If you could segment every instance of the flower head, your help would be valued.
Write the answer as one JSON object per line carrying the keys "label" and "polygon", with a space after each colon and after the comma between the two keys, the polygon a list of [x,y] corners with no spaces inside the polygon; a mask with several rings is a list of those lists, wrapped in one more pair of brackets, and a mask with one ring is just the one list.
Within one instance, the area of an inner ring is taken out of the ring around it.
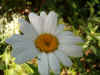
{"label": "flower head", "polygon": [[29,16],[30,23],[27,23],[29,22],[22,20],[24,19],[19,19],[19,22],[21,25],[20,29],[23,33],[23,35],[14,35],[10,38],[6,40],[8,42],[6,43],[12,44],[13,49],[12,54],[12,56],[16,57],[16,58],[15,62],[21,64],[37,56],[38,56],[38,68],[41,75],[47,75],[49,74],[49,70],[53,70],[56,74],[59,74],[60,70],[60,62],[66,66],[71,66],[72,64],[71,60],[67,57],[70,56],[82,56],[82,50],[80,46],[74,45],[78,42],[82,42],[82,41],[79,37],[75,37],[72,32],[68,31],[64,31],[64,25],[58,25],[57,27],[57,16],[55,12],[51,11],[48,15],[45,12],[41,12],[39,17],[38,15],[34,13],[30,13]]}

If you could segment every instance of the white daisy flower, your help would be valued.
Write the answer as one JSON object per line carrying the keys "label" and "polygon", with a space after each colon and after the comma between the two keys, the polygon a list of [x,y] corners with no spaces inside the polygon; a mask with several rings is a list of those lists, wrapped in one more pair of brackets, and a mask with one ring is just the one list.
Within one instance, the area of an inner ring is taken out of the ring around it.
{"label": "white daisy flower", "polygon": [[49,75],[49,71],[51,70],[53,71],[58,75],[60,72],[60,62],[66,66],[70,66],[72,65],[72,61],[70,60],[68,56],[82,56],[82,48],[80,46],[74,45],[78,42],[82,42],[83,41],[79,38],[81,37],[74,37],[73,33],[69,31],[64,31],[64,25],[58,25],[57,27],[57,16],[55,12],[51,11],[48,15],[44,12],[41,12],[39,17],[38,15],[34,13],[30,13],[29,15],[29,19],[31,23],[31,24],[27,22],[22,19],[19,20],[19,22],[21,25],[20,30],[25,34],[21,35],[14,35],[10,38],[6,40],[7,43],[12,44],[12,46],[14,50],[12,52],[12,57],[13,55],[16,59],[15,62],[19,64],[21,64],[37,56],[38,56],[38,69],[41,75]]}

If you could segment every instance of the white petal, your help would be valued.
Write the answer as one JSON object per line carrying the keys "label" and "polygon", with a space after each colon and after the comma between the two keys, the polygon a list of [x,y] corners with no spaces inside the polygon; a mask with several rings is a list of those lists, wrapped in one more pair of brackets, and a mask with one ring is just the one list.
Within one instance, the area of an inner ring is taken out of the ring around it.
{"label": "white petal", "polygon": [[38,49],[37,51],[32,40],[28,40],[24,38],[24,36],[19,35],[15,35],[13,36],[7,40],[7,43],[12,44],[13,49],[12,52],[12,56],[16,57],[16,58],[15,62],[20,64],[28,60],[30,60],[34,57],[38,55],[36,54],[40,54],[39,53]]}
{"label": "white petal", "polygon": [[32,24],[30,24],[26,21],[24,19],[20,19],[18,20],[21,25],[20,28],[23,33],[24,33],[25,37],[31,38],[35,38],[37,35],[36,31],[32,26]]}
{"label": "white petal", "polygon": [[67,56],[62,52],[58,50],[56,52],[55,50],[55,55],[56,55],[60,62],[63,62],[61,63],[65,66],[71,66],[72,64],[71,60],[67,57],[69,56]]}
{"label": "white petal", "polygon": [[[33,50],[30,49],[23,50],[23,48],[21,49],[21,51],[18,50],[18,51],[17,50],[12,51],[12,56],[14,56],[16,59],[15,59],[15,63],[17,63],[17,64],[22,64],[28,61],[28,60],[32,60],[33,58],[36,57],[39,53],[35,53],[36,50],[34,49]],[[23,51],[22,53],[21,51]],[[34,50],[34,51],[33,50]],[[16,53],[15,53],[16,52]]]}
{"label": "white petal", "polygon": [[60,41],[59,48],[59,49],[63,51],[69,56],[82,56],[82,47],[78,46],[77,43],[83,42],[80,37],[74,37],[76,36],[72,35],[72,32],[64,31],[66,32],[64,32],[60,35],[58,35],[59,43]]}
{"label": "white petal", "polygon": [[64,31],[63,29],[64,25],[60,25],[57,27],[62,29],[60,29],[62,31],[59,31],[59,28],[58,30],[60,33],[60,34],[56,36],[61,36],[59,37],[64,36],[74,36],[74,34],[70,31]]}
{"label": "white petal", "polygon": [[51,70],[55,72],[54,73],[58,75],[60,72],[60,65],[58,60],[54,54],[53,53],[49,53],[48,55],[49,61],[49,65]]}
{"label": "white petal", "polygon": [[44,20],[45,18],[46,20],[47,16],[46,12],[42,11],[40,14],[41,18],[42,16]]}
{"label": "white petal", "polygon": [[57,26],[56,33],[54,34],[59,35],[60,35],[60,33],[64,31],[64,24],[60,24]]}
{"label": "white petal", "polygon": [[43,32],[43,27],[44,23],[43,22],[43,18],[42,17],[37,15],[34,13],[30,13],[29,15],[29,19],[33,26],[37,31],[39,34]]}
{"label": "white petal", "polygon": [[19,35],[15,34],[17,35],[14,35],[11,37],[7,39],[6,40],[7,43],[10,44],[14,44],[14,43],[23,39],[23,36]]}
{"label": "white petal", "polygon": [[27,51],[31,52],[34,56],[38,56],[36,55],[40,52],[35,48],[34,42],[33,44],[33,41],[29,40],[23,40],[19,41],[18,43],[18,41],[14,43],[14,50],[12,51],[12,55],[15,56],[16,56],[21,53],[27,52]]}
{"label": "white petal", "polygon": [[59,46],[59,50],[63,51],[67,56],[73,56],[77,57],[78,56],[82,56],[83,55],[82,50],[83,49],[79,46],[70,45],[64,44],[66,45],[61,45]]}
{"label": "white petal", "polygon": [[47,18],[47,16],[46,12],[42,11],[40,14],[40,15],[43,20],[42,19],[43,24],[42,27],[43,25],[42,29],[43,27],[43,32],[45,32],[44,27],[45,22]]}
{"label": "white petal", "polygon": [[51,11],[48,15],[44,25],[44,30],[47,34],[48,33],[54,34],[56,30],[57,22],[57,16],[55,12]]}
{"label": "white petal", "polygon": [[79,37],[74,36],[72,33],[73,32],[66,31],[64,32],[62,32],[62,33],[58,35],[58,38],[60,42],[60,44],[73,45],[77,45],[75,44],[79,43],[83,42],[81,38]]}
{"label": "white petal", "polygon": [[66,35],[69,36],[73,36],[73,33],[70,31],[64,31],[64,24],[59,24],[56,30],[56,34],[57,36],[62,35],[62,36]]}
{"label": "white petal", "polygon": [[48,56],[44,53],[42,53],[38,59],[38,69],[40,73],[40,75],[49,75],[49,71],[48,73],[49,70],[48,65]]}

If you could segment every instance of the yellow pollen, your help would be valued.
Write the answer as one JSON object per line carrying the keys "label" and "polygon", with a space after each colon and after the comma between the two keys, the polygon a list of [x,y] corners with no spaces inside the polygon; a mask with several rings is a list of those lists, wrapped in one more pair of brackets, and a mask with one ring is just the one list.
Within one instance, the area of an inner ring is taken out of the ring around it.
{"label": "yellow pollen", "polygon": [[58,43],[58,39],[54,36],[50,34],[41,34],[40,37],[39,35],[35,41],[36,48],[37,48],[42,52],[46,52],[47,53],[55,51],[58,47],[59,41]]}

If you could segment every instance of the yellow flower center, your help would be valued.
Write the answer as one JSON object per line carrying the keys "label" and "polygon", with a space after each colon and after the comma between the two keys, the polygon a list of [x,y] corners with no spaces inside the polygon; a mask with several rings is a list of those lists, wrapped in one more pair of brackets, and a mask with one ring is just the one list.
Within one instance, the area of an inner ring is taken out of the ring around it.
{"label": "yellow flower center", "polygon": [[55,51],[58,47],[59,41],[58,43],[58,39],[54,36],[50,34],[41,34],[40,37],[39,35],[35,41],[36,48],[37,48],[42,52],[46,52],[47,53]]}

